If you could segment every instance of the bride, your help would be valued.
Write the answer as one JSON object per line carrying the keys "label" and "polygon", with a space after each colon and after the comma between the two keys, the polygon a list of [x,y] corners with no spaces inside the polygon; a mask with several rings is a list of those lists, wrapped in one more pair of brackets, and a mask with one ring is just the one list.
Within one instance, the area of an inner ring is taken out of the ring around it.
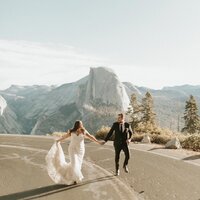
{"label": "bride", "polygon": [[[82,181],[83,177],[81,170],[84,154],[85,153],[84,138],[86,137],[92,141],[93,141],[101,145],[104,143],[99,141],[95,138],[95,137],[88,133],[84,127],[83,128],[83,123],[80,121],[76,121],[73,128],[71,129],[64,135],[54,143],[49,151],[46,156],[47,172],[51,179],[56,183],[65,184],[69,185],[78,183]],[[60,142],[70,137],[70,143],[68,149],[69,154],[70,162],[66,162],[64,153],[60,144]]]}

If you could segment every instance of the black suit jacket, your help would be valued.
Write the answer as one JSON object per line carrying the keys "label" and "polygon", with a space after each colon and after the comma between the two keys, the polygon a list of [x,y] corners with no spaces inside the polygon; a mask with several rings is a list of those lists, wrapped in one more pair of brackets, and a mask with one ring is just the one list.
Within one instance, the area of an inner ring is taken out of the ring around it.
{"label": "black suit jacket", "polygon": [[106,143],[107,142],[109,138],[113,135],[114,132],[115,134],[114,145],[128,144],[126,142],[127,139],[130,139],[133,133],[133,132],[129,123],[125,122],[124,124],[124,128],[122,133],[119,128],[119,124],[118,122],[114,122],[112,126],[105,139]]}

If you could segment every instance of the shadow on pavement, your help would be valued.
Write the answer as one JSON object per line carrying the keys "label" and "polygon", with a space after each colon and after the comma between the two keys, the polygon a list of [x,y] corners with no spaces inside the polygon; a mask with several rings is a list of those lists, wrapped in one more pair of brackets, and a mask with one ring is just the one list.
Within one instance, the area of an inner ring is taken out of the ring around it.
{"label": "shadow on pavement", "polygon": [[181,159],[184,160],[193,160],[200,159],[200,155],[193,155],[195,156],[191,156]]}
{"label": "shadow on pavement", "polygon": [[150,151],[161,149],[167,149],[164,147],[156,147],[151,149],[147,150]]}
{"label": "shadow on pavement", "polygon": [[0,196],[0,200],[19,200],[21,199],[26,200],[30,200],[35,199],[41,197],[47,196],[61,192],[75,188],[83,186],[89,184],[102,181],[109,180],[113,179],[114,177],[113,175],[109,175],[111,176],[107,176],[98,178],[92,180],[88,180],[84,182],[77,184],[71,185],[57,184],[43,187],[29,190],[21,192],[14,193],[2,196]]}

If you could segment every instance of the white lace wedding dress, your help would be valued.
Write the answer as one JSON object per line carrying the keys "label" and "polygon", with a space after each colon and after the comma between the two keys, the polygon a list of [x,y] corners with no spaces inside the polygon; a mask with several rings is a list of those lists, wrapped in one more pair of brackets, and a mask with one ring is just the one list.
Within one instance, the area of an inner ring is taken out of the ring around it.
{"label": "white lace wedding dress", "polygon": [[84,140],[84,135],[82,134],[77,135],[77,134],[72,132],[71,135],[70,139],[71,139],[68,149],[70,162],[66,162],[64,153],[59,141],[58,143],[55,142],[47,154],[45,158],[47,166],[47,170],[48,174],[52,180],[56,183],[65,184],[69,185],[75,183],[73,182],[77,182],[77,183],[82,181],[83,177],[81,170],[84,155],[85,151]]}

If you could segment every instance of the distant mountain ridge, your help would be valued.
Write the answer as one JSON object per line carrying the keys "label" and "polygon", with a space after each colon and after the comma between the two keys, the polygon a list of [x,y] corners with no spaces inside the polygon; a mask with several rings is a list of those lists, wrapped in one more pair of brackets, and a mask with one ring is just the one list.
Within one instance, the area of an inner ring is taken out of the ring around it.
{"label": "distant mountain ridge", "polygon": [[[115,118],[116,113],[119,112],[126,111],[129,104],[129,98],[124,87],[123,83],[121,83],[115,73],[111,69],[102,67],[92,68],[91,67],[89,75],[76,82],[72,83],[64,84],[58,87],[38,86],[12,86],[6,90],[0,92],[1,95],[5,98],[7,103],[16,114],[17,118],[16,121],[22,126],[21,132],[31,134],[43,134],[55,131],[63,131],[69,128],[71,128],[75,120],[79,119],[86,123],[87,130],[94,131],[102,126],[100,125],[108,124],[110,125]],[[0,132],[8,132],[8,129],[0,129]]]}
{"label": "distant mountain ridge", "polygon": [[[182,116],[184,111],[185,102],[191,94],[195,96],[198,104],[200,107],[200,86],[193,86],[189,85],[170,87],[165,87],[161,90],[155,90],[143,87],[138,87],[131,83],[127,82],[122,83],[112,69],[103,67],[99,67],[97,68],[91,68],[88,76],[84,77],[78,81],[71,83],[64,84],[58,87],[54,86],[35,85],[31,86],[21,86],[13,85],[9,88],[0,92],[0,111],[4,110],[0,118],[0,133],[46,134],[56,131],[64,131],[69,128],[71,128],[75,120],[82,120],[84,123],[87,129],[93,133],[103,125],[111,126],[116,119],[117,113],[126,111],[129,105],[129,98],[134,92],[137,96],[139,101],[143,98],[146,92],[148,91],[153,95],[155,111],[157,114],[157,121],[160,126],[170,128],[173,130],[178,130],[183,124]],[[4,102],[4,109],[2,102]]]}

